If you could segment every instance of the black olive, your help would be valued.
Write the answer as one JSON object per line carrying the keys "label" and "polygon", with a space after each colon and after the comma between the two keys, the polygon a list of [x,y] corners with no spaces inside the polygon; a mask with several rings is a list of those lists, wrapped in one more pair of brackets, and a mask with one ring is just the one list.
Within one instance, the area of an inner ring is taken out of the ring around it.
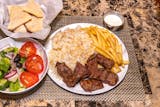
{"label": "black olive", "polygon": [[14,62],[19,62],[21,58],[21,57],[18,53],[14,59]]}
{"label": "black olive", "polygon": [[27,71],[27,69],[25,68],[22,69],[25,71]]}
{"label": "black olive", "polygon": [[10,70],[12,67],[10,65],[8,70]]}
{"label": "black olive", "polygon": [[22,64],[20,63],[16,63],[16,67],[21,68],[22,68]]}

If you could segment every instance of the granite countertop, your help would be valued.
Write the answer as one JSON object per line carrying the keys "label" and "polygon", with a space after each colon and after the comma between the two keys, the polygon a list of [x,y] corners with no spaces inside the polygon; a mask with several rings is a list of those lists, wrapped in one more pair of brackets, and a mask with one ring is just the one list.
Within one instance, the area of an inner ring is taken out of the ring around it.
{"label": "granite countertop", "polygon": [[123,16],[127,18],[127,21],[131,30],[130,32],[132,37],[138,61],[142,79],[146,95],[145,102],[138,101],[124,102],[119,101],[112,104],[106,104],[106,102],[99,102],[83,101],[85,102],[79,101],[58,101],[54,100],[50,101],[45,100],[33,101],[28,101],[25,103],[20,103],[16,101],[0,100],[0,107],[3,106],[7,107],[8,106],[14,107],[15,106],[21,106],[19,107],[28,106],[32,106],[65,107],[109,107],[136,107],[134,106],[141,107],[160,107],[160,6],[158,7],[159,2],[155,3],[154,0],[63,0],[64,7],[60,15],[65,16],[103,16],[106,12],[110,10],[114,10],[118,11],[123,14]]}

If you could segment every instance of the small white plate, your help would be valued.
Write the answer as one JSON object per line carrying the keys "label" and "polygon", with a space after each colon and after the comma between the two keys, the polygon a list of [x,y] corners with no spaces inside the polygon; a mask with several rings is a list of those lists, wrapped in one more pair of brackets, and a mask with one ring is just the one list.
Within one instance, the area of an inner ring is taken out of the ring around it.
{"label": "small white plate", "polygon": [[33,42],[37,49],[37,54],[41,56],[44,62],[44,68],[43,72],[39,74],[39,81],[37,83],[30,87],[25,89],[25,90],[13,92],[5,91],[1,91],[0,89],[0,93],[11,94],[15,94],[13,95],[24,93],[32,89],[36,86],[42,81],[46,74],[48,69],[48,60],[47,55],[43,46],[37,41],[33,39],[29,38],[13,39],[9,37],[5,38],[0,40],[0,51],[4,48],[10,46],[16,47],[20,49],[20,48],[26,41],[30,41]]}
{"label": "small white plate", "polygon": [[[49,68],[48,74],[53,81],[59,86],[64,89],[73,93],[85,95],[94,95],[103,93],[108,91],[112,89],[118,85],[124,78],[126,74],[128,69],[128,65],[125,65],[124,68],[121,68],[121,72],[118,73],[119,80],[115,86],[110,86],[107,84],[103,84],[104,86],[104,88],[94,91],[90,92],[87,92],[82,89],[79,83],[75,86],[76,87],[71,88],[67,86],[66,85],[61,79],[60,81],[58,77],[56,77],[58,76],[53,73],[56,71],[53,71]],[[47,54],[48,54],[48,53],[52,48],[52,39],[55,35],[57,33],[61,31],[63,31],[70,28],[71,29],[73,29],[77,27],[78,26],[79,26],[83,28],[83,27],[96,26],[100,28],[104,28],[104,27],[97,25],[89,23],[73,23],[75,24],[71,24],[58,29],[59,30],[57,30],[50,36],[45,45],[46,50]],[[124,44],[118,37],[119,36],[117,36],[113,33],[114,35],[118,40],[121,45],[122,43],[123,57],[125,60],[129,60],[128,54]],[[111,30],[110,32],[112,33]]]}

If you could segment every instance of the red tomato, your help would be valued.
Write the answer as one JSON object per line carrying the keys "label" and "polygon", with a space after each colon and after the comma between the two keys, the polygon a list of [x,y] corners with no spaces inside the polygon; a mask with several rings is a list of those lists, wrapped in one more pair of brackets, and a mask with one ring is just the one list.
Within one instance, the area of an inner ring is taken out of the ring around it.
{"label": "red tomato", "polygon": [[19,54],[23,57],[28,57],[32,55],[36,54],[37,49],[36,48],[33,42],[29,41],[22,45],[22,47],[20,49]]}
{"label": "red tomato", "polygon": [[27,88],[30,87],[39,81],[39,78],[37,74],[35,74],[28,72],[25,71],[21,73],[20,78],[21,83]]}
{"label": "red tomato", "polygon": [[33,55],[29,57],[28,57],[25,63],[26,69],[30,72],[38,74],[42,72],[44,68],[43,61],[41,57],[42,56],[37,55]]}

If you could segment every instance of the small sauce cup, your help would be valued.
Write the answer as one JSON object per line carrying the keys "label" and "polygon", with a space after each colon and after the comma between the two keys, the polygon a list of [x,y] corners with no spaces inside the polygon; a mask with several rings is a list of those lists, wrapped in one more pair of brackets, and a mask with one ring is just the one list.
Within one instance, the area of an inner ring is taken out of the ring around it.
{"label": "small sauce cup", "polygon": [[106,27],[111,30],[114,31],[120,30],[123,26],[124,24],[124,17],[119,13],[115,11],[111,11],[107,12],[104,16],[104,21],[105,27]]}

